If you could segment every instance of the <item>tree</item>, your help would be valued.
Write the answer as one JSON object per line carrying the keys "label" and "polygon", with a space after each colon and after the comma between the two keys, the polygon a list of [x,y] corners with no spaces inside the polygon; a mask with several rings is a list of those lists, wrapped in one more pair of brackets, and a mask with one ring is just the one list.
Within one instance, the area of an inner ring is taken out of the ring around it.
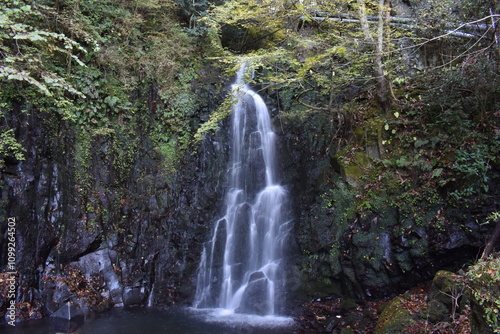
{"label": "tree", "polygon": [[376,41],[373,36],[368,23],[366,5],[364,0],[358,0],[359,10],[360,24],[366,40],[372,47],[374,51],[374,70],[377,89],[377,99],[383,111],[388,112],[392,102],[391,100],[390,85],[387,80],[384,70],[383,60],[385,39],[385,29],[386,23],[390,14],[390,7],[386,4],[386,0],[379,0],[378,7],[376,37]]}
{"label": "tree", "polygon": [[489,222],[491,221],[495,223],[495,227],[493,232],[486,244],[486,245],[481,256],[481,260],[486,260],[491,254],[495,248],[495,247],[497,243],[500,238],[500,212],[496,211],[490,214],[487,218],[488,218]]}
{"label": "tree", "polygon": [[[88,51],[80,43],[64,34],[48,30],[44,25],[43,20],[45,16],[42,12],[53,13],[54,9],[41,5],[31,5],[22,0],[8,0],[0,10],[0,44],[1,48],[0,71],[0,80],[12,80],[25,82],[35,87],[46,96],[53,96],[55,92],[66,92],[83,97],[82,93],[66,80],[59,70],[54,70],[48,63],[55,61],[62,65],[61,59],[66,59],[66,70],[70,70],[72,60],[80,66],[86,66],[79,58]],[[97,44],[93,44],[94,49],[98,48]]]}

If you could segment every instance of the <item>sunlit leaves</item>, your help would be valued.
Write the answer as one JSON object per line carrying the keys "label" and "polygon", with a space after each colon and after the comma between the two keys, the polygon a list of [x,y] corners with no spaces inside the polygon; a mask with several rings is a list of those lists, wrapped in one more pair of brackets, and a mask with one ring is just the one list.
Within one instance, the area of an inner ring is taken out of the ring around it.
{"label": "sunlit leaves", "polygon": [[16,140],[12,129],[6,129],[2,128],[0,131],[0,168],[5,167],[4,159],[8,157],[13,157],[17,160],[25,160],[24,154],[25,150],[21,144]]}
{"label": "sunlit leaves", "polygon": [[7,66],[0,66],[0,79],[3,78],[10,80],[24,81],[28,83],[37,87],[42,92],[47,96],[51,96],[52,94],[45,85],[44,85],[37,80],[32,77],[27,71],[20,70],[13,67]]}
{"label": "sunlit leaves", "polygon": [[55,91],[61,90],[73,94],[83,96],[78,90],[57,72],[48,66],[49,60],[62,54],[67,61],[72,60],[81,66],[85,66],[78,56],[76,52],[84,53],[88,52],[78,42],[61,33],[50,31],[43,27],[37,19],[41,15],[37,7],[25,4],[21,1],[11,1],[9,6],[0,8],[0,42],[3,58],[0,62],[0,79],[22,81],[37,88],[43,95],[52,96]]}
{"label": "sunlit leaves", "polygon": [[229,94],[224,101],[219,107],[218,109],[211,114],[209,120],[201,125],[194,136],[194,141],[198,142],[204,139],[206,135],[216,130],[220,127],[222,121],[226,118],[232,113],[235,100],[233,94]]}

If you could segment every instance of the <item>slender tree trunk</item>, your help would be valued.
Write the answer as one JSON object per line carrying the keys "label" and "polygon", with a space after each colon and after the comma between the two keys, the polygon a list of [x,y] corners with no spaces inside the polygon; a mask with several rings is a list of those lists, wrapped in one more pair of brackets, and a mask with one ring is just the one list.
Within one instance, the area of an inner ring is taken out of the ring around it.
{"label": "slender tree trunk", "polygon": [[366,11],[366,6],[364,0],[358,0],[361,27],[366,40],[370,44],[371,44],[374,51],[374,71],[377,89],[376,90],[377,98],[380,105],[385,113],[389,110],[392,103],[390,91],[387,81],[386,75],[384,74],[383,61],[384,37],[384,24],[387,10],[386,9],[385,0],[379,0],[378,18],[376,35],[378,40],[374,39],[370,30],[368,22],[368,17]]}
{"label": "slender tree trunk", "polygon": [[493,251],[497,242],[500,237],[500,221],[499,219],[496,223],[495,228],[491,236],[487,242],[484,250],[482,254],[481,259],[486,259]]}
{"label": "slender tree trunk", "polygon": [[[73,41],[74,37],[74,21],[78,19],[77,18],[79,13],[79,6],[80,0],[76,0],[73,4],[73,10],[72,17],[70,21],[70,37]],[[71,76],[72,66],[72,59],[71,54],[68,55],[67,68],[67,76],[69,77]]]}

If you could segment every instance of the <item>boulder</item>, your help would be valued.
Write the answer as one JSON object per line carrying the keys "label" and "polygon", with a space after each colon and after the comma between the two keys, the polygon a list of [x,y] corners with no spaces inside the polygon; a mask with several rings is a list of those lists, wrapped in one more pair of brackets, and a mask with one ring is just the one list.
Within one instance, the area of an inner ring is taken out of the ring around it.
{"label": "boulder", "polygon": [[450,311],[457,308],[460,300],[463,295],[465,291],[465,285],[462,276],[453,273],[445,270],[442,270],[437,272],[433,279],[431,289],[429,295],[429,299],[437,301],[442,303],[447,306]]}
{"label": "boulder", "polygon": [[145,300],[146,296],[145,292],[143,287],[126,287],[123,296],[123,302],[124,306],[138,306],[142,305]]}
{"label": "boulder", "polygon": [[405,302],[405,296],[398,296],[390,301],[384,309],[377,322],[374,334],[398,334],[403,333],[404,330],[416,322],[416,320],[409,310],[402,307]]}
{"label": "boulder", "polygon": [[450,313],[450,309],[443,303],[437,300],[433,300],[429,302],[428,307],[427,318],[429,322],[435,323],[447,320],[449,320]]}
{"label": "boulder", "polygon": [[249,279],[249,282],[243,294],[242,301],[239,308],[235,311],[238,313],[251,314],[261,315],[265,315],[270,313],[270,307],[263,296],[267,295],[269,281],[261,271],[252,273]]}
{"label": "boulder", "polygon": [[85,316],[84,312],[80,308],[80,307],[68,301],[64,306],[61,307],[55,312],[50,316],[50,325],[51,329],[57,332],[72,333],[76,331],[83,325],[85,320]]}

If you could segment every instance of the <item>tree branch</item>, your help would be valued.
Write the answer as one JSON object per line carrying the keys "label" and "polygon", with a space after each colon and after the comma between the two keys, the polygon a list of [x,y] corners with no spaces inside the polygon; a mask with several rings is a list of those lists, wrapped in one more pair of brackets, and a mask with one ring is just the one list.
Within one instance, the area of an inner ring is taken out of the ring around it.
{"label": "tree branch", "polygon": [[481,259],[486,259],[493,252],[495,245],[500,237],[500,220],[497,220],[496,223],[495,228],[491,236],[488,240],[486,244],[485,248],[481,256]]}
{"label": "tree branch", "polygon": [[303,102],[300,100],[302,96],[314,89],[311,88],[300,93],[297,97],[296,101],[300,104],[306,107],[314,110],[323,111],[329,111],[330,109],[331,108],[320,107],[314,106],[307,103]]}

